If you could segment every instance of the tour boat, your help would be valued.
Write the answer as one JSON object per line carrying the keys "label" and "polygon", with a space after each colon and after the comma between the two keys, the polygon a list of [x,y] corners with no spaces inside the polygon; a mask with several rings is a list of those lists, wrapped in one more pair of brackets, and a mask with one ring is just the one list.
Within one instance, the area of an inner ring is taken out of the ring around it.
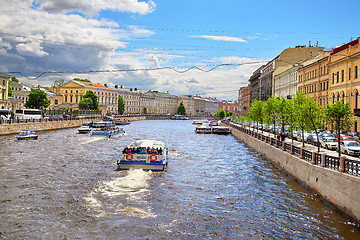
{"label": "tour boat", "polygon": [[203,123],[207,123],[210,121],[206,120],[194,120],[192,124],[197,125],[202,125]]}
{"label": "tour boat", "polygon": [[22,130],[19,134],[15,136],[18,140],[25,140],[32,139],[36,140],[38,137],[38,135],[36,135],[35,130],[29,129],[25,129],[27,130]]}
{"label": "tour boat", "polygon": [[119,170],[139,169],[155,171],[163,171],[167,165],[167,156],[168,150],[165,146],[164,142],[160,141],[152,140],[138,140],[133,142],[127,147],[125,147],[122,153],[121,159],[117,161],[118,169]]}
{"label": "tour boat", "polygon": [[230,134],[230,129],[228,127],[222,126],[212,126],[212,133],[215,134],[221,134],[225,135]]}
{"label": "tour boat", "polygon": [[121,135],[119,134],[123,134],[126,132],[121,128],[113,126],[110,127],[108,127],[99,129],[95,129],[91,131],[91,136],[100,137],[106,137],[110,138],[113,137]]}
{"label": "tour boat", "polygon": [[115,120],[115,124],[118,125],[129,125],[130,123],[130,121],[128,120]]}
{"label": "tour boat", "polygon": [[82,134],[86,134],[90,132],[91,132],[91,128],[87,125],[83,125],[78,128],[78,133]]}
{"label": "tour boat", "polygon": [[204,123],[201,125],[196,127],[194,131],[197,133],[202,134],[211,134],[212,132],[212,128],[208,123]]}

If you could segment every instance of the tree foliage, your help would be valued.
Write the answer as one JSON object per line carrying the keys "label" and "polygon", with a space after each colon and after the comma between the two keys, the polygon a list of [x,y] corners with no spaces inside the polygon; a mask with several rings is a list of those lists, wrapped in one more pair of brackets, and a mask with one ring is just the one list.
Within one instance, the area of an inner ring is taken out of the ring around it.
{"label": "tree foliage", "polygon": [[93,92],[92,91],[88,91],[84,96],[83,94],[83,98],[79,103],[79,109],[95,110],[99,110],[99,104],[97,95]]}
{"label": "tree foliage", "polygon": [[226,113],[227,118],[228,116],[232,116],[234,114],[232,113],[234,112],[230,111]]}
{"label": "tree foliage", "polygon": [[259,123],[262,125],[264,121],[264,104],[262,101],[256,100],[256,101],[252,103],[249,110],[249,114],[250,120],[256,122],[258,125]]}
{"label": "tree foliage", "polygon": [[54,88],[56,88],[61,86],[66,82],[62,79],[60,80],[54,81],[53,85],[51,86]]}
{"label": "tree foliage", "polygon": [[46,93],[43,91],[39,89],[31,89],[31,91],[28,96],[28,100],[26,102],[24,106],[27,108],[38,109],[45,109],[50,105],[50,101],[47,97]]}
{"label": "tree foliage", "polygon": [[123,115],[125,110],[125,103],[123,97],[120,95],[119,94],[118,101],[118,114]]}
{"label": "tree foliage", "polygon": [[339,157],[341,156],[340,145],[340,134],[342,130],[348,130],[353,123],[352,118],[353,118],[353,114],[349,105],[349,103],[344,104],[343,101],[336,101],[335,103],[331,105],[329,104],[325,110],[325,112],[326,120],[333,123],[336,131],[337,133],[338,145],[338,149]]}
{"label": "tree foliage", "polygon": [[216,116],[219,117],[221,119],[225,118],[226,114],[224,109],[222,108],[221,108],[217,111]]}
{"label": "tree foliage", "polygon": [[179,115],[185,115],[186,114],[186,110],[184,105],[183,102],[181,102],[178,107],[177,112]]}

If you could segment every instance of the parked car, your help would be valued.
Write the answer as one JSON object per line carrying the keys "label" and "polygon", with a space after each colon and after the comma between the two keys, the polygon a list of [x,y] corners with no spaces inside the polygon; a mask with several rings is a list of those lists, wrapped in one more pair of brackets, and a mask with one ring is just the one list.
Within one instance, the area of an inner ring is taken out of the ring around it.
{"label": "parked car", "polygon": [[323,137],[333,137],[333,135],[332,134],[327,132],[324,132],[320,135]]}
{"label": "parked car", "polygon": [[[296,138],[298,140],[296,141],[302,142],[302,134],[303,133],[299,132]],[[307,141],[307,137],[311,134],[306,132],[304,134],[304,139],[305,143]]]}
{"label": "parked car", "polygon": [[355,141],[357,140],[353,137],[345,135],[341,136],[340,137],[340,141]]}
{"label": "parked car", "polygon": [[338,143],[336,139],[337,138],[331,137],[322,137],[322,139],[320,141],[321,147],[325,148],[326,149],[332,150],[336,150],[338,145]]}
{"label": "parked car", "polygon": [[349,136],[353,137],[358,140],[359,138],[356,132],[347,132],[346,135]]}
{"label": "parked car", "polygon": [[[311,144],[315,146],[318,146],[318,139],[316,135],[317,134],[311,134],[307,137],[306,142],[309,144]],[[321,140],[322,136],[319,135],[318,138],[319,136],[319,140]]]}
{"label": "parked car", "polygon": [[340,144],[340,151],[348,155],[352,155],[359,156],[360,154],[360,144],[358,142],[354,141],[342,141]]}

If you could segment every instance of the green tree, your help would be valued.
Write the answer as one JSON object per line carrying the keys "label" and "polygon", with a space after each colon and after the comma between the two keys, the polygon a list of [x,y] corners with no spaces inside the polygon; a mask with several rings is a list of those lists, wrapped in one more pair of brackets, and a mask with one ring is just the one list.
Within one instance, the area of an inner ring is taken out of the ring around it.
{"label": "green tree", "polygon": [[276,120],[281,126],[281,130],[283,133],[285,129],[285,125],[289,124],[288,123],[287,103],[288,100],[283,97],[277,97],[279,98],[275,98],[275,110]]}
{"label": "green tree", "polygon": [[182,101],[178,107],[177,112],[179,115],[185,115],[186,114],[186,110]]}
{"label": "green tree", "polygon": [[31,89],[31,91],[28,96],[28,100],[26,102],[24,106],[27,108],[38,109],[45,109],[50,105],[50,101],[47,97],[46,93],[43,91],[39,89]]}
{"label": "green tree", "polygon": [[221,108],[217,111],[216,116],[219,117],[221,119],[225,118],[226,114],[224,109]]}
{"label": "green tree", "polygon": [[79,103],[79,107],[80,109],[95,110],[99,110],[99,104],[97,95],[93,92],[92,91],[88,91],[84,96],[83,94],[83,98]]}
{"label": "green tree", "polygon": [[233,115],[233,113],[234,112],[230,111],[226,113],[226,116],[229,117]]}
{"label": "green tree", "polygon": [[257,100],[251,104],[249,111],[249,116],[251,120],[257,123],[257,127],[258,129],[258,124],[260,123],[262,127],[264,120],[263,113],[264,103],[261,101]]}
{"label": "green tree", "polygon": [[62,78],[61,80],[55,81],[54,82],[52,86],[54,88],[56,88],[62,86],[65,82]]}
{"label": "green tree", "polygon": [[339,157],[341,156],[340,145],[340,132],[343,130],[348,130],[353,123],[352,119],[353,115],[353,114],[349,105],[349,103],[344,104],[343,101],[336,101],[335,103],[331,105],[329,104],[325,110],[325,117],[328,122],[330,122],[334,123],[334,126],[337,134],[338,144],[338,153]]}
{"label": "green tree", "polygon": [[120,115],[124,114],[125,108],[125,103],[123,97],[120,95],[119,94],[118,101],[118,112]]}
{"label": "green tree", "polygon": [[297,92],[295,96],[294,97],[294,105],[296,112],[295,111],[297,118],[296,116],[297,128],[300,130],[302,138],[302,146],[305,147],[304,138],[304,132],[308,130],[310,130],[306,112],[307,110],[305,106],[307,101],[306,99],[306,95],[302,92]]}
{"label": "green tree", "polygon": [[286,108],[286,113],[287,123],[289,127],[289,133],[291,136],[292,142],[292,144],[294,139],[293,132],[297,127],[297,123],[296,118],[297,120],[297,113],[295,107],[294,100],[292,99],[286,101],[285,110]]}
{"label": "green tree", "polygon": [[322,120],[324,116],[323,112],[317,101],[316,101],[312,99],[308,96],[306,96],[303,108],[304,115],[307,120],[307,128],[310,130],[315,131],[317,139],[318,146],[318,152],[320,152],[320,146],[318,133],[317,129],[322,128]]}
{"label": "green tree", "polygon": [[11,85],[12,82],[19,82],[17,78],[15,77],[11,77],[9,81],[8,88],[8,97],[12,97],[13,93],[13,91]]}
{"label": "green tree", "polygon": [[275,99],[272,95],[266,102],[263,109],[264,113],[263,112],[264,120],[268,125],[273,125],[273,130],[275,134],[276,116],[276,97]]}

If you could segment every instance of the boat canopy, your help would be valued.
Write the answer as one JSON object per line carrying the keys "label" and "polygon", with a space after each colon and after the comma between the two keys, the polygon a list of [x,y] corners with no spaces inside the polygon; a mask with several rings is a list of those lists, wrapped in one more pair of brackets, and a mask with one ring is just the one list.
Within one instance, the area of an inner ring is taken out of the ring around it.
{"label": "boat canopy", "polygon": [[138,140],[133,142],[127,147],[132,148],[145,147],[145,148],[149,147],[150,148],[165,148],[165,146],[164,142],[160,141],[152,140]]}

